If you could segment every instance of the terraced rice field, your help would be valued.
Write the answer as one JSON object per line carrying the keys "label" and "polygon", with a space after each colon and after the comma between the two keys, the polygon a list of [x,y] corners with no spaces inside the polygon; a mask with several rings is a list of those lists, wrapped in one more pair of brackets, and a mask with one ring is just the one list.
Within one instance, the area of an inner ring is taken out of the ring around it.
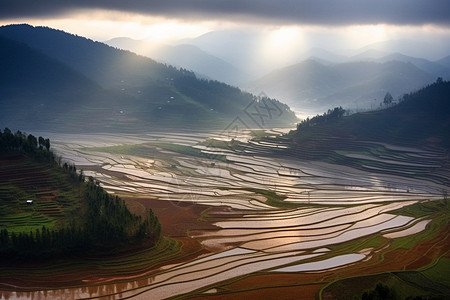
{"label": "terraced rice field", "polygon": [[[448,190],[450,177],[447,153],[439,149],[429,148],[422,149],[400,148],[390,145],[361,143],[346,151],[334,150],[326,160],[306,160],[301,152],[289,151],[289,144],[274,144],[269,141],[248,142],[249,134],[245,132],[233,138],[247,143],[238,149],[214,147],[204,142],[212,139],[223,140],[223,135],[211,133],[195,133],[132,135],[60,135],[51,137],[54,149],[63,157],[83,169],[85,175],[95,177],[107,191],[127,197],[168,201],[178,209],[200,204],[216,208],[202,213],[202,218],[215,227],[192,229],[185,233],[211,253],[192,260],[158,269],[150,275],[117,284],[105,283],[85,288],[72,288],[63,290],[35,291],[32,296],[50,298],[69,297],[75,299],[97,297],[113,298],[160,299],[183,295],[216,295],[222,283],[262,274],[271,276],[320,272],[367,264],[392,248],[396,241],[407,239],[428,231],[430,235],[438,231],[430,231],[431,215],[416,216],[394,213],[400,209],[414,204],[443,199],[443,191]],[[13,298],[29,298],[31,294],[15,293]]]}
{"label": "terraced rice field", "polygon": [[[32,160],[20,155],[9,155],[0,159],[0,197],[2,200],[0,206],[0,225],[5,228],[10,232],[28,232],[37,229],[41,229],[43,225],[50,229],[54,226],[64,217],[69,217],[75,213],[79,208],[79,199],[75,199],[71,196],[67,196],[65,192],[73,188],[64,180],[60,180],[61,176],[67,176],[61,172],[58,173],[48,165],[37,163]],[[28,205],[26,200],[32,200],[34,205]]]}

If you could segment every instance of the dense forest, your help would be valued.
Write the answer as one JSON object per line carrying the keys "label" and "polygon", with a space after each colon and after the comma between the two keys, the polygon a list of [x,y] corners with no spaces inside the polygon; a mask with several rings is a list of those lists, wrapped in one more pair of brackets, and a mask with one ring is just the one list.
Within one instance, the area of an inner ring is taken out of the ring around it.
{"label": "dense forest", "polygon": [[346,113],[346,109],[345,111],[342,107],[335,107],[334,109],[330,109],[325,113],[321,115],[317,115],[311,118],[308,117],[297,124],[297,130],[301,130],[304,128],[311,127],[328,122],[332,120],[336,120],[343,117]]}
{"label": "dense forest", "polygon": [[[23,166],[31,165],[28,160],[37,162],[40,169],[44,164],[48,170],[58,169],[56,171],[63,174],[57,179],[64,182],[64,186],[70,185],[71,191],[77,194],[73,199],[79,199],[77,204],[79,208],[71,218],[67,217],[62,220],[58,220],[58,226],[53,226],[53,222],[49,222],[41,227],[19,232],[14,227],[14,220],[9,224],[0,227],[0,254],[3,259],[16,259],[23,260],[34,258],[64,257],[70,255],[88,252],[99,253],[111,253],[131,245],[147,244],[151,246],[157,243],[161,234],[161,225],[156,217],[150,209],[145,218],[132,214],[121,198],[108,194],[91,176],[87,179],[74,165],[66,163],[56,162],[54,153],[50,150],[50,140],[17,131],[14,135],[7,127],[2,133],[0,129],[0,157],[24,157],[18,162],[27,161]],[[23,215],[24,207],[12,209],[17,201],[8,197],[0,195],[0,206],[9,208],[0,212],[0,216],[5,213]],[[6,172],[2,170],[2,182],[1,189],[12,185],[16,189],[28,189],[24,185],[17,184],[18,179],[12,179],[8,183],[7,174],[3,176]],[[33,187],[34,193],[39,194],[39,188]],[[25,171],[22,177],[30,176],[29,172]],[[25,182],[29,178],[20,178]],[[60,201],[57,196],[53,201]],[[15,193],[19,195],[24,193]]]}

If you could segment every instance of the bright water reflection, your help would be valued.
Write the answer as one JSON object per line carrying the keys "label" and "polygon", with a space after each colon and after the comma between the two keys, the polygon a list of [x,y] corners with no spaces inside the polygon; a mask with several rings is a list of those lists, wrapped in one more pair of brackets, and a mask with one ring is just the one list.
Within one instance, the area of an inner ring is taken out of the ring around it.
{"label": "bright water reflection", "polygon": [[[268,142],[249,144],[245,153],[259,153],[254,155],[195,145],[211,137],[220,138],[217,133],[181,134],[153,133],[144,135],[49,135],[53,142],[53,148],[66,159],[74,162],[88,174],[96,177],[106,189],[113,193],[170,200],[194,202],[212,206],[227,206],[236,212],[232,219],[227,215],[213,215],[218,230],[191,232],[192,237],[200,240],[206,248],[222,247],[225,251],[179,265],[162,268],[151,277],[115,284],[96,285],[76,288],[29,292],[0,292],[3,299],[57,299],[104,298],[113,299],[127,297],[160,299],[182,294],[232,278],[270,269],[280,272],[316,271],[355,263],[367,257],[368,253],[349,253],[330,257],[329,246],[380,233],[388,239],[413,234],[425,229],[429,221],[394,215],[386,212],[420,201],[439,198],[445,181],[425,176],[412,178],[403,175],[423,166],[410,162],[396,163],[398,169],[395,174],[370,171],[315,161],[305,161],[264,156],[262,149],[267,148],[267,154],[276,146]],[[128,144],[140,144],[148,142],[163,142],[184,145],[194,145],[208,154],[205,158],[153,148],[152,153],[160,152],[160,156],[144,157],[133,156],[126,153],[107,153],[90,151],[85,148]],[[300,207],[281,209],[267,205],[267,197],[253,189],[269,191],[285,197],[285,202],[297,203]],[[421,161],[432,158],[426,166],[436,166],[436,155],[405,148],[410,159],[420,157]],[[214,155],[226,154],[227,162],[215,160]],[[239,138],[245,142],[250,136],[246,133]],[[353,154],[349,158],[369,159]],[[317,203],[326,206],[310,206]]]}

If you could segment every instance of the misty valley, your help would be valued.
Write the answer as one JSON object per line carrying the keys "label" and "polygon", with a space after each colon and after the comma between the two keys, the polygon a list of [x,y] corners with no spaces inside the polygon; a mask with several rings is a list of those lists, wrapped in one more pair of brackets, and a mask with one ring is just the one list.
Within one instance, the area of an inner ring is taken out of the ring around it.
{"label": "misty valley", "polygon": [[[0,299],[395,299],[447,299],[450,295],[450,243],[449,239],[450,203],[450,84],[445,60],[427,63],[426,71],[397,54],[379,60],[327,62],[313,58],[250,81],[242,71],[228,67],[235,86],[212,79],[207,75],[152,60],[147,57],[50,28],[25,25],[0,26],[0,274]],[[158,50],[161,57],[182,60],[177,48]],[[301,120],[294,112],[293,106],[309,115]],[[127,40],[110,40],[113,46],[126,46]],[[224,67],[223,61],[209,57],[208,63]],[[187,55],[201,55],[191,48],[183,48]]]}

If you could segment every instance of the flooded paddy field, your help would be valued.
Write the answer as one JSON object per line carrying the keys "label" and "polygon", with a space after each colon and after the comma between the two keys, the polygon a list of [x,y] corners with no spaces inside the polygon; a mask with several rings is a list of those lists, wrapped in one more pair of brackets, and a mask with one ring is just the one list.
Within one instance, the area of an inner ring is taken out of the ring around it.
{"label": "flooded paddy field", "polygon": [[332,280],[331,274],[337,270],[357,270],[382,265],[382,253],[393,253],[395,241],[426,233],[433,221],[431,214],[415,215],[399,214],[400,210],[415,204],[441,200],[450,180],[448,153],[435,148],[415,149],[378,144],[373,147],[379,151],[336,151],[334,155],[353,161],[352,167],[323,160],[305,160],[300,157],[284,157],[272,151],[289,148],[289,144],[249,141],[251,135],[245,132],[234,138],[245,144],[244,149],[222,148],[206,141],[230,141],[218,133],[200,133],[155,133],[144,135],[87,134],[83,135],[50,135],[53,149],[66,161],[74,162],[85,175],[94,177],[108,192],[116,194],[138,205],[151,207],[150,201],[165,201],[165,214],[170,214],[170,210],[181,212],[197,207],[203,207],[199,216],[208,226],[187,226],[184,235],[200,244],[205,251],[196,258],[160,268],[146,275],[117,283],[113,276],[95,284],[86,282],[86,286],[47,291],[37,289],[33,292],[11,292],[7,298],[13,299],[44,298],[68,298],[79,299],[97,297],[109,298],[161,299],[177,296],[202,297],[218,295],[225,291],[240,291],[239,282],[263,275],[273,279],[255,284],[262,290],[276,284],[278,276],[317,276],[312,274],[328,274],[327,281]]}

